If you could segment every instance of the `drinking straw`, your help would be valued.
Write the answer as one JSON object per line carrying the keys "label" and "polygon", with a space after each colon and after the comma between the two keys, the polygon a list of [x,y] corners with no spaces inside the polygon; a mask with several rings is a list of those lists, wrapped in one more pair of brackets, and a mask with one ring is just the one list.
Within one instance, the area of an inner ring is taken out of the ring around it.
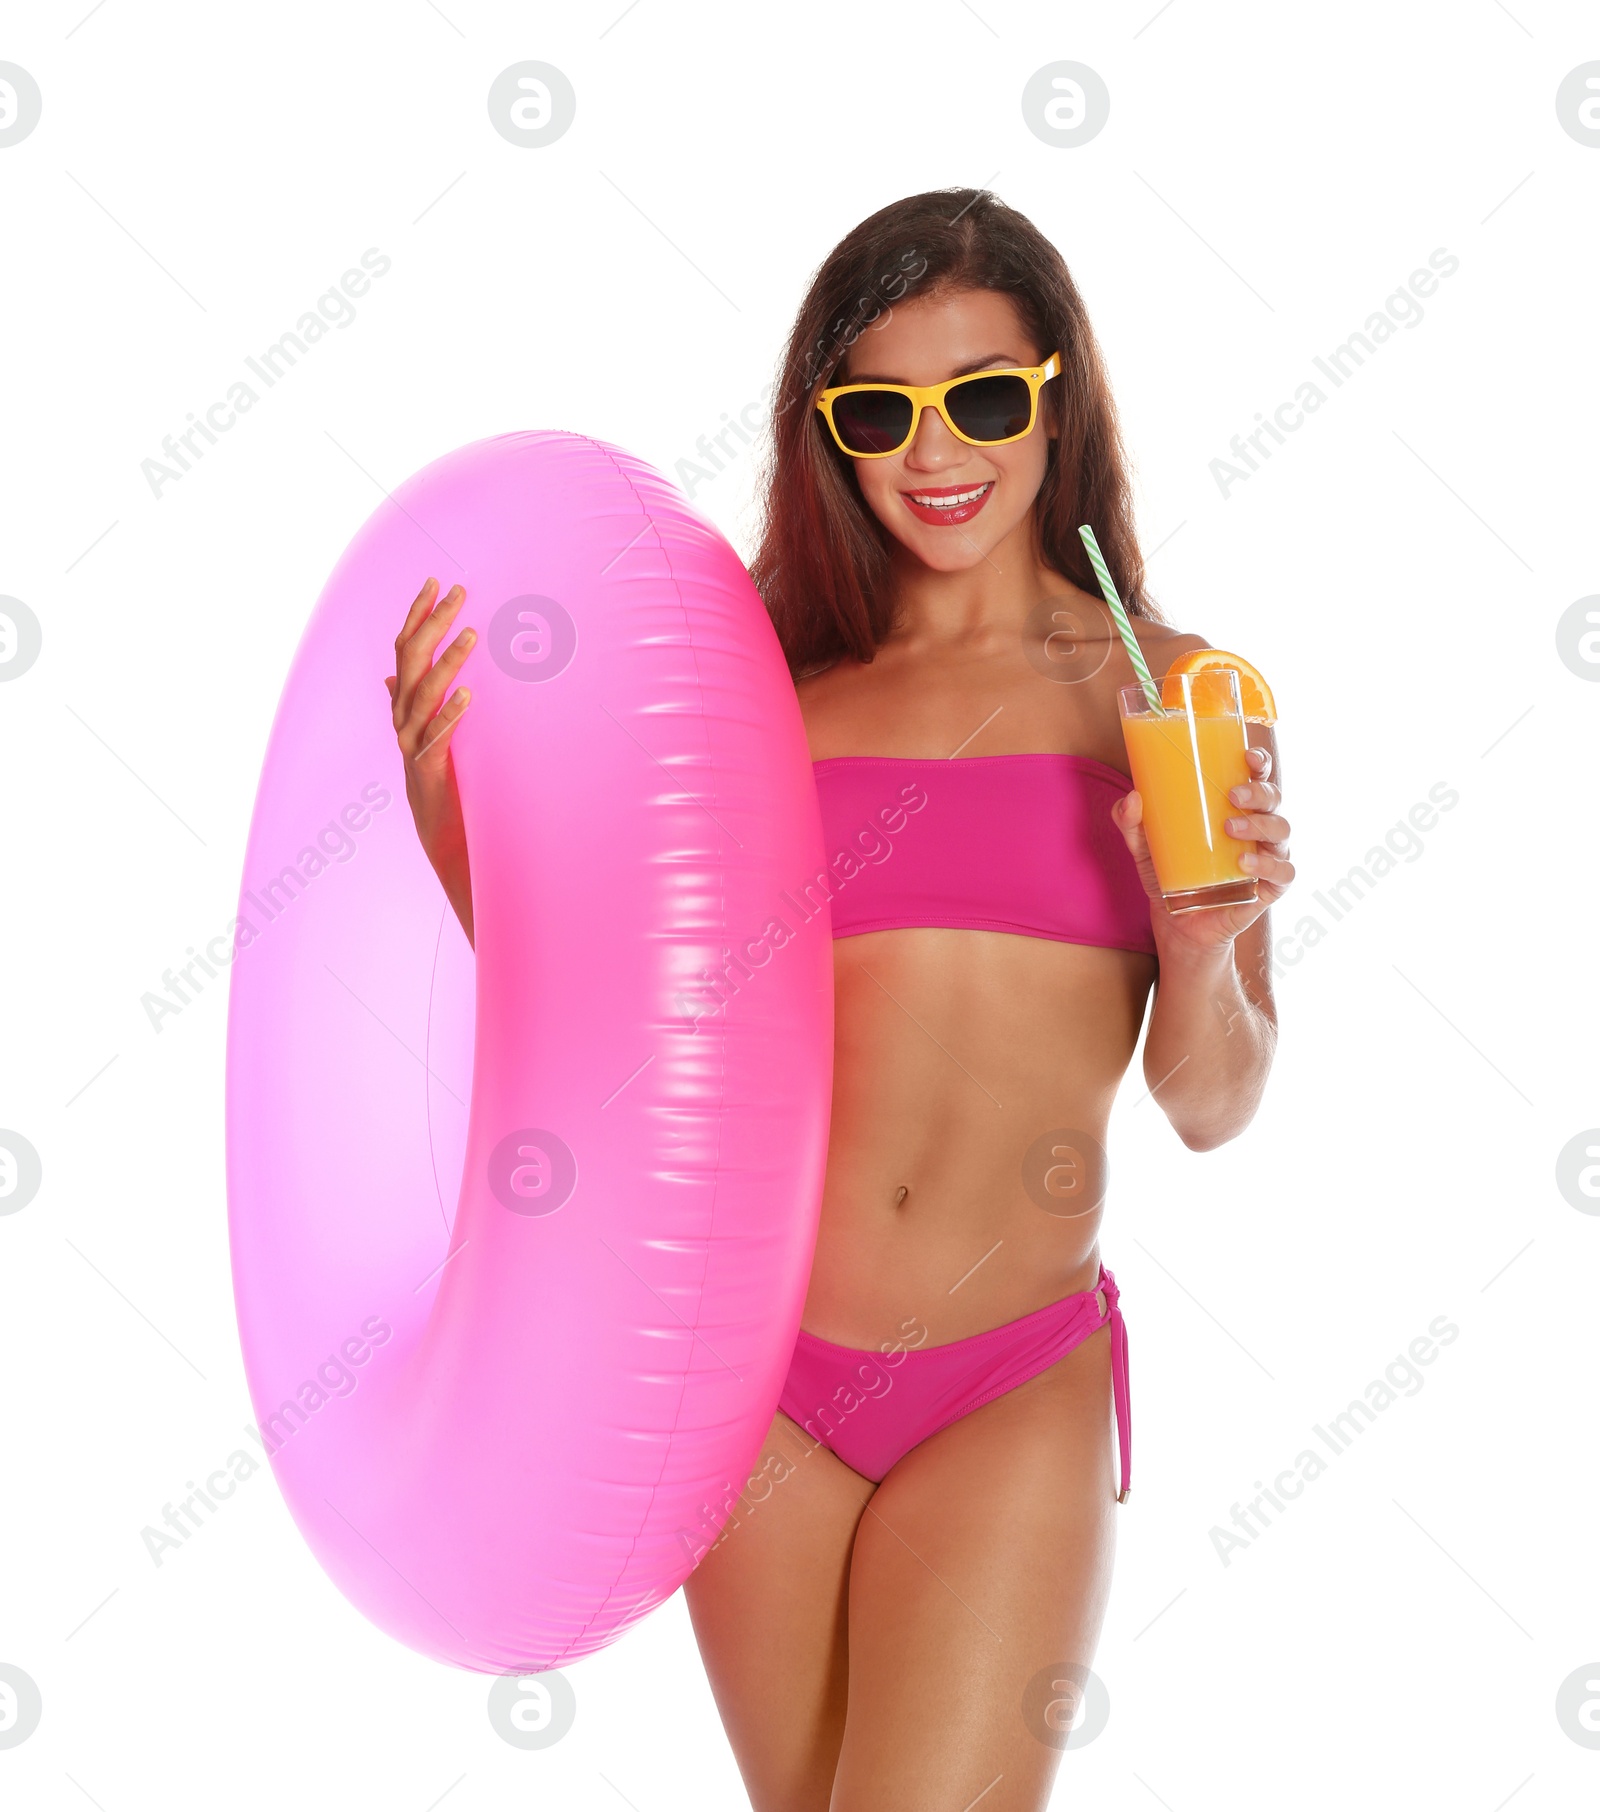
{"label": "drinking straw", "polygon": [[1164,715],[1159,690],[1151,675],[1130,623],[1127,613],[1117,593],[1091,526],[1085,523],[1078,531],[1133,668],[1152,712],[1157,715]]}

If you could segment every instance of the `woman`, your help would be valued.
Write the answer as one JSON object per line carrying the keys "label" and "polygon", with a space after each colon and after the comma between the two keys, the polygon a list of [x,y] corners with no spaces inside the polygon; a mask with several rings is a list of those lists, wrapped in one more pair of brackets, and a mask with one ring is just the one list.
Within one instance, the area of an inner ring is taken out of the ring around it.
{"label": "woman", "polygon": [[[1258,902],[1172,915],[1162,903],[1124,761],[1115,690],[1134,679],[1075,532],[1093,524],[1154,673],[1206,639],[1164,627],[1146,595],[1115,411],[1084,308],[1058,251],[1025,219],[982,191],[948,190],[897,202],[853,230],[818,271],[791,337],[778,390],[763,542],[752,569],[792,665],[832,851],[865,819],[884,827],[880,850],[835,898],[836,1063],[829,1157],[815,1260],[794,1360],[764,1451],[724,1534],[686,1584],[688,1603],[713,1690],[756,1812],[955,1812],[1043,1807],[1105,1614],[1118,1498],[1127,1487],[1126,1396],[1115,1281],[1098,1259],[1106,1121],[1155,988],[1144,1061],[1146,1086],[1188,1147],[1208,1150],[1239,1134],[1258,1106],[1275,1043],[1266,910],[1293,878],[1269,750],[1253,748],[1229,833],[1258,840]],[[448,742],[471,696],[454,683],[475,639],[465,630],[434,660],[464,598],[429,581],[405,618],[389,688],[419,836],[470,938],[472,894]],[[1002,374],[928,397],[854,386],[938,386],[971,373]],[[1113,1396],[1123,1451],[1113,1464]]]}

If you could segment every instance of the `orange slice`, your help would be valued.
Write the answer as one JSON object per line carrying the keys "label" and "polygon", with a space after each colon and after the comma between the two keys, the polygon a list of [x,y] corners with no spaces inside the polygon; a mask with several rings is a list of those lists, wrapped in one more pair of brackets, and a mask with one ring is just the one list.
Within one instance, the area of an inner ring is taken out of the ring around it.
{"label": "orange slice", "polygon": [[[1270,687],[1262,674],[1253,665],[1236,654],[1210,648],[1191,651],[1177,657],[1167,669],[1166,680],[1180,674],[1230,667],[1238,673],[1241,698],[1245,718],[1268,723],[1276,723],[1276,707]],[[1181,688],[1168,688],[1163,680],[1163,704],[1182,706]]]}

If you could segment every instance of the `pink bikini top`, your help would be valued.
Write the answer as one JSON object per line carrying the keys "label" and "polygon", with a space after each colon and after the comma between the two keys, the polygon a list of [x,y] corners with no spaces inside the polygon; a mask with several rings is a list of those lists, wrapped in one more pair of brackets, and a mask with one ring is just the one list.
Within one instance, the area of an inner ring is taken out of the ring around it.
{"label": "pink bikini top", "polygon": [[945,759],[838,757],[813,763],[821,808],[835,938],[892,928],[936,926],[978,929],[1155,954],[1149,903],[1132,857],[1109,814],[1114,801],[1132,788],[1127,776],[1092,758],[1054,752]]}

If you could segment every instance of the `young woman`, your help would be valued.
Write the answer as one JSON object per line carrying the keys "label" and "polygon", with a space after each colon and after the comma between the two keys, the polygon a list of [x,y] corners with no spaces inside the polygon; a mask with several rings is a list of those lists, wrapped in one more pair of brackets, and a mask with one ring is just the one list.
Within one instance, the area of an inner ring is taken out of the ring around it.
{"label": "young woman", "polygon": [[[1293,878],[1269,750],[1253,748],[1229,832],[1257,840],[1257,903],[1171,915],[1161,901],[1125,762],[1115,691],[1134,679],[1075,532],[1092,523],[1154,674],[1206,639],[1163,626],[1147,597],[1115,411],[1084,307],[1059,253],[1028,221],[982,190],[913,196],[868,218],[832,251],[802,304],[777,389],[764,538],[752,569],[795,673],[832,855],[864,822],[884,827],[872,859],[834,897],[836,1061],[829,1158],[815,1261],[795,1356],[766,1448],[727,1528],[685,1587],[708,1675],[756,1812],[1017,1812],[1045,1805],[1106,1610],[1117,1503],[1128,1481],[1126,1350],[1115,1282],[1098,1258],[1107,1118],[1155,989],[1143,1060],[1146,1086],[1186,1146],[1210,1150],[1240,1133],[1258,1105],[1275,1045],[1266,910]],[[406,617],[389,686],[417,832],[470,937],[472,895],[448,743],[470,696],[453,685],[474,640],[465,630],[434,660],[463,599],[429,580]]]}

